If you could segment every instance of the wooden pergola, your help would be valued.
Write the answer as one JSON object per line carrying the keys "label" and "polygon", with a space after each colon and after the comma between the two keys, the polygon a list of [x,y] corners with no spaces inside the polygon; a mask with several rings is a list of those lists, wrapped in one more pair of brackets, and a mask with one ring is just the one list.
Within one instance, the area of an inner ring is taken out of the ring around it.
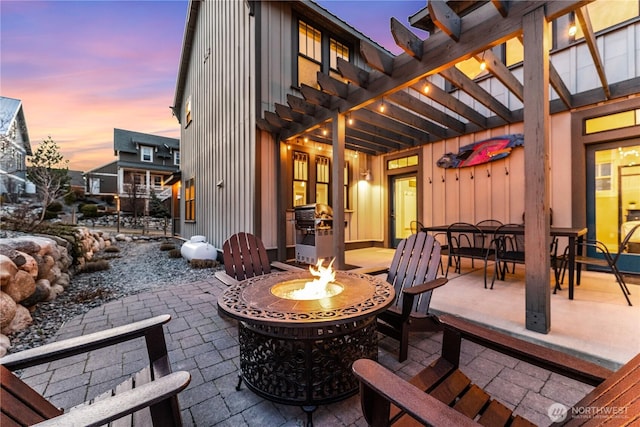
{"label": "wooden pergola", "polygon": [[[429,0],[427,7],[410,18],[412,26],[431,31],[425,41],[392,17],[390,26],[395,42],[406,52],[395,57],[363,39],[360,46],[361,54],[371,70],[362,69],[345,60],[338,59],[338,68],[345,82],[321,73],[317,74],[318,89],[305,85],[301,85],[301,96],[287,95],[287,105],[275,104],[275,112],[265,110],[263,119],[258,120],[259,127],[276,135],[278,141],[292,140],[304,134],[312,140],[333,145],[333,168],[334,250],[337,268],[344,267],[344,203],[342,196],[345,148],[373,155],[379,155],[514,123],[524,122],[526,191],[525,208],[528,218],[525,237],[527,257],[526,282],[526,328],[546,334],[550,328],[550,279],[549,240],[538,236],[549,236],[549,123],[551,114],[637,93],[638,78],[614,84],[608,83],[586,6],[592,0],[532,1],[457,1]],[[571,93],[549,60],[550,40],[547,23],[571,12],[575,14],[582,29],[602,87],[581,93]],[[523,103],[524,109],[511,110],[454,66],[458,63],[472,57],[485,60],[489,72]],[[524,62],[522,82],[495,56],[491,48],[518,37],[524,47]],[[425,93],[426,77],[438,74],[490,111],[490,115],[483,115],[438,86],[432,84]],[[447,108],[437,109],[421,100],[418,93]],[[559,96],[550,102],[550,85]],[[345,126],[347,117],[354,118],[354,125]]]}

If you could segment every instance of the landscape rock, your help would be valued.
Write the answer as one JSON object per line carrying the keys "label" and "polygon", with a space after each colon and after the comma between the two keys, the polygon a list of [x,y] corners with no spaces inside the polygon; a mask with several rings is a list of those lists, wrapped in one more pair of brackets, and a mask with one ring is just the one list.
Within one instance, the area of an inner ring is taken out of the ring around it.
{"label": "landscape rock", "polygon": [[0,334],[0,357],[3,357],[7,352],[11,345],[10,342],[9,338],[5,335],[4,334]]}
{"label": "landscape rock", "polygon": [[25,271],[31,275],[35,280],[38,275],[38,266],[35,258],[28,254],[16,251],[24,261],[21,265],[15,264],[19,269]]}
{"label": "landscape rock", "polygon": [[27,260],[23,257],[24,253],[12,248],[8,245],[4,244],[0,244],[0,255],[3,255],[7,257],[18,267],[22,266]]}
{"label": "landscape rock", "polygon": [[8,295],[16,302],[20,302],[32,295],[35,291],[36,287],[36,283],[33,277],[27,272],[19,269],[16,273],[12,281],[2,289]]}
{"label": "landscape rock", "polygon": [[16,313],[17,307],[17,303],[9,295],[4,292],[0,291],[0,330],[9,325],[14,317]]}
{"label": "landscape rock", "polygon": [[0,254],[0,287],[3,287],[9,284],[13,279],[18,270],[17,266],[13,263],[9,257]]}
{"label": "landscape rock", "polygon": [[15,314],[13,318],[9,324],[0,331],[3,334],[7,335],[24,329],[31,325],[33,321],[28,309],[21,305],[17,305]]}
{"label": "landscape rock", "polygon": [[31,307],[40,302],[48,300],[51,290],[51,286],[49,281],[45,279],[39,279],[35,284],[35,290],[33,294],[19,303],[26,307]]}

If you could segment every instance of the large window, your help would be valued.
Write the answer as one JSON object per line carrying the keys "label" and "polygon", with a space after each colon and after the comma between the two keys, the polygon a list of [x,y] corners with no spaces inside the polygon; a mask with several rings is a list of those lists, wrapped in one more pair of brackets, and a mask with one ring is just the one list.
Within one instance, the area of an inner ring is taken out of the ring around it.
{"label": "large window", "polygon": [[306,153],[298,152],[293,152],[293,206],[299,206],[307,204],[308,173],[308,156]]}
{"label": "large window", "polygon": [[330,167],[329,158],[317,156],[316,161],[316,203],[320,203],[329,204],[330,171]]}
{"label": "large window", "polygon": [[185,221],[195,221],[195,182],[194,178],[191,178],[185,182]]}
{"label": "large window", "polygon": [[297,80],[298,86],[305,84],[317,88],[317,73],[322,72],[336,78],[342,77],[338,71],[337,61],[339,57],[349,62],[350,54],[350,47],[333,37],[325,35],[322,31],[306,22],[302,21],[298,21],[298,49]]}
{"label": "large window", "polygon": [[302,21],[299,21],[299,42],[298,65],[298,85],[305,84],[313,87],[317,87],[317,72],[321,70],[322,59],[321,44],[321,35],[320,31]]}

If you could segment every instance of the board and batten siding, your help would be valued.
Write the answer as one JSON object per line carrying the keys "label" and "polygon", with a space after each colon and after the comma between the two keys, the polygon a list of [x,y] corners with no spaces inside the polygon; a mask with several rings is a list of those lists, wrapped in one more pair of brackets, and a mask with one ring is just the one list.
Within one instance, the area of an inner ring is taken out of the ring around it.
{"label": "board and batten siding", "polygon": [[[181,146],[182,160],[182,197],[184,201],[184,183],[195,178],[195,222],[185,221],[181,234],[186,238],[196,235],[203,235],[218,249],[231,234],[241,231],[254,232],[256,225],[256,145],[255,110],[255,68],[254,19],[250,14],[247,2],[214,2],[201,2],[197,20],[182,102]],[[190,98],[192,121],[187,124],[184,109]],[[184,203],[181,203],[181,214],[184,219]]]}

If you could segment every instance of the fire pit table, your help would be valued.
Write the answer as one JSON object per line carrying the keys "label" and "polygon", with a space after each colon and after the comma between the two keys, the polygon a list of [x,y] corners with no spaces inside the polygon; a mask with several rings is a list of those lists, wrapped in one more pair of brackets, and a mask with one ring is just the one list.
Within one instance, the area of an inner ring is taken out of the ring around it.
{"label": "fire pit table", "polygon": [[392,304],[395,296],[393,288],[384,281],[368,275],[338,271],[327,289],[332,296],[299,296],[298,290],[314,278],[310,272],[280,272],[251,278],[229,288],[218,298],[218,311],[239,321],[240,365],[240,385],[242,381],[255,393],[274,402],[300,406],[307,414],[307,424],[312,426],[312,413],[318,405],[340,401],[357,393],[360,384],[351,371],[352,362],[360,358],[377,359],[378,347],[376,328],[376,315]]}

